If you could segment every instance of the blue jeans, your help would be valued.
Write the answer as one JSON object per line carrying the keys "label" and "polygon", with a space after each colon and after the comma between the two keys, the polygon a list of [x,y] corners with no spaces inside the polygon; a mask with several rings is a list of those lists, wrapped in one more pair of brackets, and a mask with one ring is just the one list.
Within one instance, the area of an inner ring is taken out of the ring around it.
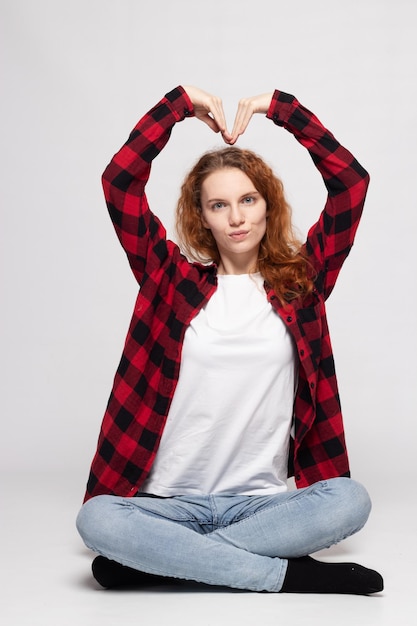
{"label": "blue jeans", "polygon": [[369,516],[371,505],[369,497],[363,486],[349,478],[335,478],[316,483],[307,488],[270,496],[212,495],[204,496],[150,497],[145,494],[130,498],[106,495],[93,497],[83,505],[77,518],[77,528],[87,547],[111,560],[141,571],[157,575],[192,580],[208,584],[257,591],[279,592],[283,583],[289,558],[305,556],[337,543],[361,529]]}

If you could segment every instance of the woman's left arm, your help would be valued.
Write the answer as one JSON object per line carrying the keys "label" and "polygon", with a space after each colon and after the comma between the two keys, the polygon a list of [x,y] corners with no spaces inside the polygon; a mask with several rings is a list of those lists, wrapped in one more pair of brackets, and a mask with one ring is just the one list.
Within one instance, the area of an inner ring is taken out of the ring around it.
{"label": "woman's left arm", "polygon": [[328,193],[325,206],[318,220],[309,231],[306,244],[306,252],[316,270],[323,278],[321,286],[325,299],[330,295],[341,267],[352,246],[361,215],[369,182],[369,175],[350,152],[339,143],[330,131],[326,129],[316,116],[302,105],[291,95],[277,90],[272,94],[266,94],[247,99],[240,102],[232,135],[234,143],[238,136],[243,133],[253,113],[265,113],[276,125],[285,127],[309,152],[315,165],[321,174]]}

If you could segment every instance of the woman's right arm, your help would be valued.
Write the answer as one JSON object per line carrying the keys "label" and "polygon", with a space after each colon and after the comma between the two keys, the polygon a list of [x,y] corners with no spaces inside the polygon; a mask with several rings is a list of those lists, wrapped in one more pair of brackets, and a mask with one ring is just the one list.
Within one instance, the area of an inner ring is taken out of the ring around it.
{"label": "woman's right arm", "polygon": [[178,87],[170,92],[141,119],[132,131],[127,141],[115,155],[103,173],[102,180],[107,207],[118,237],[126,253],[133,272],[138,282],[141,283],[145,270],[149,271],[154,263],[160,264],[162,260],[158,259],[158,243],[165,241],[166,234],[164,228],[156,216],[150,211],[145,193],[145,187],[151,171],[151,163],[168,142],[174,124],[189,116],[194,115],[192,102],[182,88]]}
{"label": "woman's right arm", "polygon": [[221,132],[225,141],[228,139],[221,100],[195,87],[184,88],[180,86],[170,92],[141,119],[132,131],[127,141],[115,155],[103,173],[102,180],[107,207],[118,237],[128,257],[129,262],[137,281],[141,284],[145,271],[149,273],[160,266],[168,253],[165,229],[157,217],[150,211],[145,193],[145,187],[150,175],[152,161],[164,147],[169,140],[173,126],[187,117],[194,116],[203,121],[215,132]]}

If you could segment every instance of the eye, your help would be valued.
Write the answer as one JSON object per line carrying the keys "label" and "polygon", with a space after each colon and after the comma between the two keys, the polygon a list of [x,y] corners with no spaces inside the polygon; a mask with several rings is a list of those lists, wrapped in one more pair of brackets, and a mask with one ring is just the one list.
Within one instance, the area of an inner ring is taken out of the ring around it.
{"label": "eye", "polygon": [[214,203],[211,205],[212,210],[218,210],[222,209],[225,205],[225,203],[223,202],[219,201]]}
{"label": "eye", "polygon": [[255,198],[252,196],[247,196],[242,199],[242,203],[246,205],[249,205],[254,203],[255,202]]}

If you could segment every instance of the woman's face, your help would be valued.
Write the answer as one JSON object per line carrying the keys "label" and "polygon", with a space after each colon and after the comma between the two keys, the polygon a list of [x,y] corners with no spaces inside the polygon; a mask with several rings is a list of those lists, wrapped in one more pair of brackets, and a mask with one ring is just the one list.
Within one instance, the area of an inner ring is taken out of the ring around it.
{"label": "woman's face", "polygon": [[256,269],[259,247],[266,230],[267,208],[266,202],[247,175],[238,168],[225,168],[216,171],[207,176],[202,185],[201,192],[201,199],[202,221],[204,227],[210,230],[216,242],[220,254],[219,273],[236,274],[248,273]]}

